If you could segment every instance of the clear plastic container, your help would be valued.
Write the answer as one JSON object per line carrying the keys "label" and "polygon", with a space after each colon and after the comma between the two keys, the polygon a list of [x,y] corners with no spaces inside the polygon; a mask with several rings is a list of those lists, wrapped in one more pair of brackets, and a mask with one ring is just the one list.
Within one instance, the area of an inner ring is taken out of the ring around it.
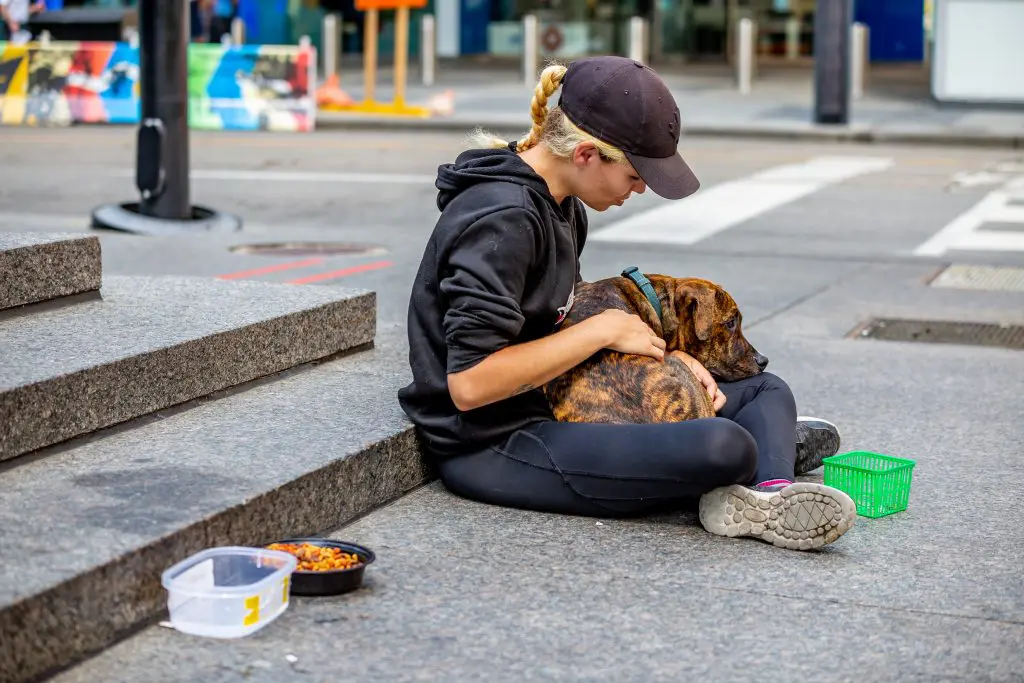
{"label": "clear plastic container", "polygon": [[290,578],[297,565],[297,558],[289,553],[258,548],[240,547],[221,547],[204,550],[167,569],[162,575],[162,585],[168,590],[168,608],[172,625],[178,630],[186,633],[216,638],[236,638],[248,635],[267,625],[283,613],[289,604]]}

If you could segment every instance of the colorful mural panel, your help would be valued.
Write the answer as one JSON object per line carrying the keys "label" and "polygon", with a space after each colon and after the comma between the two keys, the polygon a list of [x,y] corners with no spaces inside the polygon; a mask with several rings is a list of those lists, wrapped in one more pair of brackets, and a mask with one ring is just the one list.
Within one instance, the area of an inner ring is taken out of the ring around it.
{"label": "colorful mural panel", "polygon": [[[36,44],[16,46],[0,42],[0,125],[65,126],[80,123],[136,123],[140,120],[139,50],[126,43],[91,43],[55,42],[44,47]],[[312,49],[295,46],[234,46],[190,44],[188,62],[189,123],[191,128],[217,130],[312,131],[315,125],[314,73],[315,55]]]}

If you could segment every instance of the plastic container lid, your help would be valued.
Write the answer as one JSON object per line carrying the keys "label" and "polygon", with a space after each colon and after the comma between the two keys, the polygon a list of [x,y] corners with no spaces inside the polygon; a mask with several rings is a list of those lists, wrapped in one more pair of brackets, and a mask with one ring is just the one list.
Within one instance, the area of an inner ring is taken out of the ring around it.
{"label": "plastic container lid", "polygon": [[187,633],[217,638],[238,638],[253,633],[280,616],[289,604],[290,578],[297,565],[297,559],[289,553],[251,547],[219,547],[202,551],[167,569],[162,575],[162,585],[168,590],[168,609],[171,623],[177,630]]}

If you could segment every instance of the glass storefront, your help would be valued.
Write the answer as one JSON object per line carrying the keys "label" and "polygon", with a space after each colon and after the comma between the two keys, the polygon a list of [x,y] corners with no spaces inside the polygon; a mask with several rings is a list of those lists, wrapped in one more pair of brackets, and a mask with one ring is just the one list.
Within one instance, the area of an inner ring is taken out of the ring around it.
{"label": "glass storefront", "polygon": [[[737,24],[741,18],[750,18],[756,25],[756,48],[759,62],[810,62],[813,58],[813,24],[817,0],[429,0],[427,8],[413,11],[409,53],[415,55],[419,48],[419,16],[433,12],[446,47],[438,49],[442,57],[474,55],[514,58],[523,54],[522,18],[529,13],[537,16],[540,24],[540,47],[543,58],[571,59],[590,54],[629,54],[630,18],[640,15],[648,21],[650,54],[655,63],[690,62],[733,62]],[[238,0],[238,12],[245,22],[247,43],[293,44],[306,34],[319,49],[324,11],[337,12],[342,22],[344,53],[362,52],[363,13],[355,9],[353,0]],[[871,60],[921,61],[932,0],[857,0],[855,19],[871,27]],[[48,7],[134,8],[139,0],[46,0]],[[392,52],[394,39],[393,12],[383,12],[380,19],[379,52],[383,55]]]}
{"label": "glass storefront", "polygon": [[490,21],[487,26],[487,53],[510,56],[521,54],[523,15],[534,13],[540,22],[541,46],[545,56],[572,58],[586,54],[609,53],[626,54],[628,50],[629,21],[632,16],[644,16],[649,22],[652,55],[655,61],[728,60],[734,48],[735,25],[743,17],[751,18],[757,25],[757,50],[761,58],[800,59],[812,55],[813,14],[816,0],[492,0]]}

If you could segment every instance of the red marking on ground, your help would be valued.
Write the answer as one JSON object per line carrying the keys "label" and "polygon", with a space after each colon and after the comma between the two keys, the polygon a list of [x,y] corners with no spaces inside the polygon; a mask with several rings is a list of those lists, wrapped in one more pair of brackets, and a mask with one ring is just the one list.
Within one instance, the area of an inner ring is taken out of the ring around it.
{"label": "red marking on ground", "polygon": [[324,263],[325,259],[320,257],[315,257],[302,260],[277,264],[260,268],[220,275],[216,276],[216,279],[237,279],[277,272],[290,269],[318,265]]}
{"label": "red marking on ground", "polygon": [[390,261],[378,261],[334,271],[327,272],[293,280],[287,282],[287,284],[298,285],[338,278],[357,273],[381,269],[393,266],[395,264]]}

